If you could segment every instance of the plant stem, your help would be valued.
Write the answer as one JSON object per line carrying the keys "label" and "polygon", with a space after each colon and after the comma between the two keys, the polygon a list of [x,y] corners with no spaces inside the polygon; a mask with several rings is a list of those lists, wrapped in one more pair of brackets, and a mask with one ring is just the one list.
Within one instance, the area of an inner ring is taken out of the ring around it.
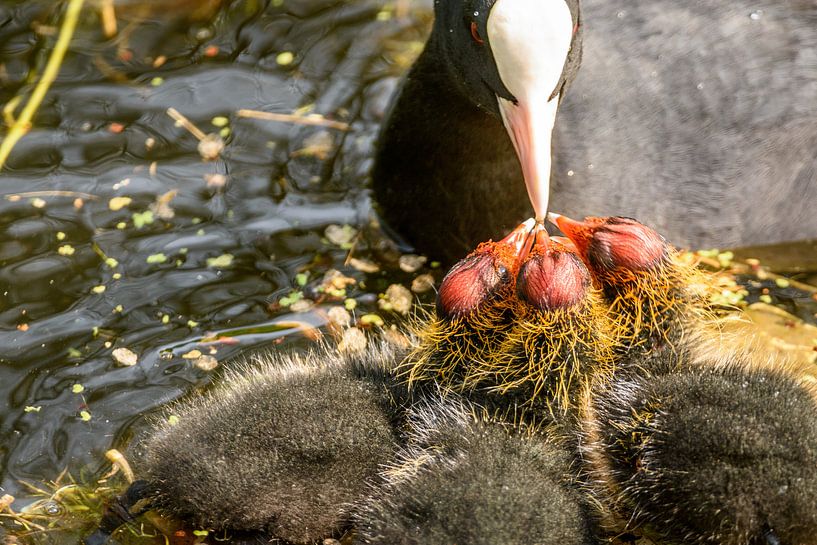
{"label": "plant stem", "polygon": [[0,171],[4,166],[6,161],[15,145],[31,128],[31,121],[50,87],[57,76],[72,37],[76,28],[79,16],[84,0],[69,0],[63,23],[60,29],[59,37],[51,54],[42,75],[24,108],[9,130],[6,136],[0,145]]}

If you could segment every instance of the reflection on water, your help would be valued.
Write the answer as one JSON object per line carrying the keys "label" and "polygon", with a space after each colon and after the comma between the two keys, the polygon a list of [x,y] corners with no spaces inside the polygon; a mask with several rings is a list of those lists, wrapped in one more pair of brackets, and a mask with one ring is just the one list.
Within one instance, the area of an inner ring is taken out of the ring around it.
{"label": "reflection on water", "polygon": [[[103,453],[113,446],[122,446],[151,410],[209,382],[214,373],[195,364],[204,355],[222,362],[252,346],[299,346],[311,343],[315,328],[326,325],[331,307],[346,308],[363,327],[376,327],[379,316],[392,323],[398,315],[379,302],[392,282],[410,286],[416,277],[438,270],[397,261],[369,224],[371,207],[365,184],[374,136],[397,80],[419,50],[430,17],[428,2],[409,3],[409,18],[397,17],[393,5],[372,1],[315,0],[117,3],[117,34],[106,39],[99,9],[86,9],[58,78],[35,118],[34,128],[17,146],[0,178],[0,398],[0,495],[13,494],[24,505],[34,494],[19,483],[53,479],[65,469],[101,473],[109,467]],[[44,65],[61,14],[56,3],[4,0],[0,6],[0,102],[5,104],[30,84]],[[777,305],[813,324],[817,305],[811,292],[770,278],[759,279],[751,268],[735,271],[746,273],[744,301]],[[759,250],[742,255],[771,263],[776,256],[787,256],[780,270],[806,283],[816,283],[813,245]],[[315,114],[334,122],[311,126],[240,117],[241,108],[300,115]],[[197,136],[167,114],[172,107],[201,131],[225,142],[213,160],[203,160]],[[122,362],[135,353],[136,365],[124,365],[112,356],[116,348]]]}
{"label": "reflection on water", "polygon": [[[108,467],[103,454],[145,413],[212,379],[184,356],[198,349],[222,362],[252,346],[307,344],[303,330],[325,324],[331,306],[348,307],[355,319],[374,312],[393,322],[397,314],[379,309],[378,296],[394,281],[406,283],[429,269],[409,273],[382,261],[378,269],[344,265],[351,252],[356,259],[380,259],[369,249],[380,242],[366,229],[371,211],[365,185],[372,141],[398,77],[416,54],[428,21],[428,7],[418,8],[409,19],[395,17],[391,6],[376,1],[264,1],[211,2],[208,9],[164,9],[169,3],[117,4],[118,34],[105,40],[97,9],[85,9],[58,79],[36,115],[33,130],[19,142],[0,178],[0,394],[4,402],[0,424],[0,494],[13,494],[21,505],[30,494],[19,481],[53,479],[67,466],[74,473]],[[29,84],[45,63],[62,12],[54,2],[5,1],[0,6],[0,102],[6,103]],[[312,113],[350,125],[350,131],[237,117],[239,109],[302,114]],[[197,138],[167,114],[173,107],[204,133],[218,135],[226,145],[215,160],[203,161]],[[135,366],[121,366],[111,355],[116,348],[127,348],[139,357]],[[323,288],[325,274],[334,268],[351,279],[341,287]],[[293,293],[302,294],[301,305],[278,304]]]}

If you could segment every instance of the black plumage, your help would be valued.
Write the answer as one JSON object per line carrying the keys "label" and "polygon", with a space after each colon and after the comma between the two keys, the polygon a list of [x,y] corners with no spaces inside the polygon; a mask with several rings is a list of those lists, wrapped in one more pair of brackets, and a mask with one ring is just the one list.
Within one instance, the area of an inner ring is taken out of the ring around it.
{"label": "black plumage", "polygon": [[379,467],[392,459],[399,441],[403,389],[391,380],[387,367],[400,358],[393,347],[383,344],[360,355],[344,357],[327,348],[300,355],[265,355],[256,357],[255,365],[230,374],[225,383],[204,396],[169,408],[178,418],[177,424],[162,423],[142,445],[144,452],[138,473],[149,483],[151,507],[203,529],[238,531],[261,531],[290,542],[307,543],[336,534],[347,526],[349,507],[365,493],[367,483],[376,478]]}
{"label": "black plumage", "polygon": [[587,510],[571,476],[569,451],[554,439],[500,422],[487,420],[479,407],[451,399],[415,406],[410,446],[399,453],[398,461],[384,472],[385,484],[375,490],[357,513],[357,543],[364,545],[445,545],[458,544],[481,545],[558,545],[587,545],[595,542]]}
{"label": "black plumage", "polygon": [[[469,253],[477,244],[511,228],[531,215],[517,156],[500,118],[497,97],[515,100],[499,76],[489,42],[477,44],[470,35],[472,22],[476,24],[480,35],[487,39],[486,25],[494,0],[450,0],[435,3],[435,23],[426,47],[407,76],[380,134],[372,176],[375,198],[386,222],[419,249],[450,264]],[[557,95],[565,90],[575,76],[582,55],[579,0],[568,0],[576,30],[560,82],[553,92]]]}
{"label": "black plumage", "polygon": [[[817,198],[817,101],[813,100],[817,77],[817,6],[812,0],[740,0],[716,5],[707,0],[654,2],[583,0],[581,6],[583,37],[573,47],[580,52],[582,66],[564,97],[555,125],[551,207],[567,214],[620,215],[636,217],[655,227],[679,247],[728,247],[817,237],[817,217],[810,208]],[[373,173],[374,195],[386,222],[421,251],[452,264],[480,242],[531,215],[517,157],[496,110],[496,99],[477,76],[493,74],[485,59],[473,58],[465,14],[473,2],[437,2],[437,20],[425,50],[407,77],[381,133]],[[485,76],[499,97],[503,92],[492,78]],[[478,2],[484,14],[493,2]]]}
{"label": "black plumage", "polygon": [[779,363],[762,368],[753,363],[734,358],[702,363],[666,373],[622,373],[609,384],[599,384],[586,401],[583,452],[590,490],[607,513],[606,523],[613,532],[638,531],[672,543],[737,545],[754,544],[791,544],[806,545],[817,543],[817,431],[817,388]]}

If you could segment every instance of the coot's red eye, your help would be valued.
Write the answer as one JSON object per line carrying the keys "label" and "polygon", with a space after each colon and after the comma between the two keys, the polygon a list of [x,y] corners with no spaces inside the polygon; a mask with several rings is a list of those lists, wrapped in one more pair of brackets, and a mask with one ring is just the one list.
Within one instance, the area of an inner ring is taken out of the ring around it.
{"label": "coot's red eye", "polygon": [[472,22],[470,27],[471,31],[472,39],[473,37],[474,41],[481,45],[484,44],[484,40],[480,37],[478,26],[476,22]]}

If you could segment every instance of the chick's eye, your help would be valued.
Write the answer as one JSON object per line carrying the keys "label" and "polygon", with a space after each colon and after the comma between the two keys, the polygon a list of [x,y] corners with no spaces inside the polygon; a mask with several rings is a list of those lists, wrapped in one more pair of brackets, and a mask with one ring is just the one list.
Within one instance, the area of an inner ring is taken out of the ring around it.
{"label": "chick's eye", "polygon": [[472,37],[476,43],[480,44],[480,45],[484,44],[484,40],[480,37],[478,26],[476,22],[471,22],[471,24],[470,28]]}

